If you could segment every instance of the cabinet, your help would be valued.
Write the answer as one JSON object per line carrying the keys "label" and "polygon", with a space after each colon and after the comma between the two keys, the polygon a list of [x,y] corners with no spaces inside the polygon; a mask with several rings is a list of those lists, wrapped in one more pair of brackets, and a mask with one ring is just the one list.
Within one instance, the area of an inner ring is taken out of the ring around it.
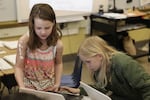
{"label": "cabinet", "polygon": [[64,49],[63,54],[66,55],[73,54],[77,53],[79,46],[81,43],[85,38],[86,37],[85,32],[86,32],[85,28],[80,28],[79,31],[79,33],[70,35],[67,35],[62,37],[62,41],[64,46]]}
{"label": "cabinet", "polygon": [[[150,27],[147,25],[150,25],[150,20],[146,20],[142,19],[142,16],[131,17],[123,18],[118,18],[106,17],[99,14],[93,14],[90,16],[91,24],[91,34],[89,35],[98,35],[106,40],[109,44],[113,46],[117,49],[120,50],[124,50],[122,42],[123,37],[128,35],[128,31],[132,30],[136,30],[141,28]],[[137,51],[137,55],[133,57],[136,57],[134,58],[143,56],[147,55],[150,55],[150,51],[148,52],[141,52]]]}

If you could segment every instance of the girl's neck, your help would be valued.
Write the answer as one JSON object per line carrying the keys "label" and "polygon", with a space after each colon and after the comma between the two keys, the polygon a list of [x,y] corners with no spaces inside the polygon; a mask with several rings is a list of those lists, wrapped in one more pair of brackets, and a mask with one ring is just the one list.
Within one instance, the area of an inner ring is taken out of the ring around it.
{"label": "girl's neck", "polygon": [[48,46],[46,40],[41,40],[42,45],[41,46],[39,49],[44,50],[48,49]]}
{"label": "girl's neck", "polygon": [[48,42],[45,40],[40,39],[41,43],[44,44]]}

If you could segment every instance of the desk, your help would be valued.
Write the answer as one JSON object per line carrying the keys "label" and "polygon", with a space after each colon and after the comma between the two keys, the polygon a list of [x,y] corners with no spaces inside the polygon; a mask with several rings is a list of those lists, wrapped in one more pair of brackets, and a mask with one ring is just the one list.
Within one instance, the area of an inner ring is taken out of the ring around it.
{"label": "desk", "polygon": [[[10,94],[11,90],[12,87],[17,85],[16,80],[15,82],[14,72],[14,68],[10,69],[2,70],[0,72],[1,82],[5,85],[3,86],[7,87],[7,88],[8,90]],[[14,49],[12,50],[5,47],[0,47],[0,49],[6,51],[6,53],[2,54],[0,54],[0,58],[1,58],[7,55],[14,54],[16,53],[16,49]],[[20,37],[12,37],[10,38],[5,39],[7,38],[4,38],[0,40],[2,41],[11,41],[16,40]]]}
{"label": "desk", "polygon": [[[143,18],[142,20],[142,16],[135,16],[124,18],[118,19],[117,17],[117,19],[110,17],[105,17],[99,14],[93,14],[90,16],[91,22],[91,32],[90,36],[91,35],[95,34],[95,30],[101,33],[98,34],[98,35],[103,38],[107,41],[108,41],[109,44],[113,46],[117,49],[119,50],[123,50],[124,51],[123,45],[122,42],[122,38],[127,35],[128,35],[128,31],[130,30],[134,30],[146,27],[148,27],[148,24],[144,22],[146,21]],[[133,57],[135,58],[140,57],[142,56],[149,55],[150,55],[150,52],[145,52],[147,53],[143,52],[145,53],[142,52],[142,54],[138,55],[138,52],[137,55]],[[150,21],[149,19],[148,21]]]}
{"label": "desk", "polygon": [[[9,49],[5,47],[0,47],[0,49],[5,51],[7,53],[1,54],[0,53],[0,58],[1,58],[7,55],[14,54],[16,53],[16,49]],[[14,73],[14,69],[9,69],[7,70],[1,70],[5,76],[6,75],[13,74]],[[16,40],[20,37],[12,37],[10,38],[4,38],[0,40],[2,41],[11,41]]]}

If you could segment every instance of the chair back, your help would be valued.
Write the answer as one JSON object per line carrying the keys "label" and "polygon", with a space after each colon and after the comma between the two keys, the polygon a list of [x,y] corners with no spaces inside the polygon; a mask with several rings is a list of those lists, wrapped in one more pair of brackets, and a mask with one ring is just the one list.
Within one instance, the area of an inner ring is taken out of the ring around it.
{"label": "chair back", "polygon": [[80,87],[85,88],[83,89],[87,92],[88,96],[92,99],[89,100],[112,100],[110,97],[95,89],[81,81],[80,83]]}
{"label": "chair back", "polygon": [[77,54],[75,62],[74,67],[73,73],[72,74],[74,82],[75,80],[76,86],[77,88],[80,84],[82,71],[82,62],[79,56]]}

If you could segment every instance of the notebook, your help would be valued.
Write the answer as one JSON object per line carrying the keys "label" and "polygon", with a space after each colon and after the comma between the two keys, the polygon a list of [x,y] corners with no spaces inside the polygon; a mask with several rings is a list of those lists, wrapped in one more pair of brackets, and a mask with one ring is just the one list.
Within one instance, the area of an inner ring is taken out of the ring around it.
{"label": "notebook", "polygon": [[16,61],[16,54],[10,54],[12,55],[7,55],[2,58],[4,59],[10,63],[14,65],[15,65]]}
{"label": "notebook", "polygon": [[82,82],[80,82],[80,87],[84,88],[88,95],[91,99],[92,100],[111,100],[111,98],[97,90],[86,84]]}
{"label": "notebook", "polygon": [[44,100],[65,100],[65,97],[64,99],[63,95],[51,92],[40,91],[27,88],[19,88],[19,92],[28,93],[29,93],[33,94],[42,98],[44,98]]}
{"label": "notebook", "polygon": [[102,16],[107,18],[118,19],[126,19],[128,17],[124,14],[116,13],[105,13],[100,16]]}
{"label": "notebook", "polygon": [[0,70],[12,69],[13,68],[9,63],[4,60],[5,59],[0,58]]}

